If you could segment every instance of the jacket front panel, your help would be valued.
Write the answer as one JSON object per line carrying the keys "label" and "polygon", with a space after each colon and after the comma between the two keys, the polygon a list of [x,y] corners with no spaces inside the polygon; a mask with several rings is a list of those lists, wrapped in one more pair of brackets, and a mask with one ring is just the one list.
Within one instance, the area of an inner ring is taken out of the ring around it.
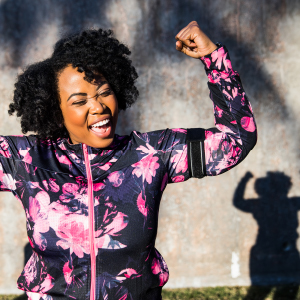
{"label": "jacket front panel", "polygon": [[[129,137],[115,137],[115,144],[109,149],[96,152],[94,148],[88,147],[93,183],[94,228],[89,227],[89,207],[87,174],[81,145],[69,145],[68,140],[51,142],[45,141],[39,144],[31,137],[7,137],[10,146],[7,153],[12,160],[13,148],[18,149],[18,157],[14,161],[13,181],[15,186],[12,190],[16,197],[21,200],[26,215],[28,236],[34,253],[27,263],[18,281],[19,288],[32,293],[46,294],[53,297],[64,296],[80,299],[88,299],[90,295],[91,275],[90,230],[94,230],[94,241],[96,256],[96,299],[122,299],[125,295],[135,299],[146,297],[147,292],[157,287],[161,287],[168,279],[168,269],[162,257],[154,247],[157,228],[159,203],[166,184],[178,173],[188,179],[187,162],[179,172],[169,172],[168,168],[175,169],[171,160],[172,153],[186,161],[185,129],[160,131],[144,134],[135,132]],[[50,165],[53,170],[46,170],[46,164]]]}

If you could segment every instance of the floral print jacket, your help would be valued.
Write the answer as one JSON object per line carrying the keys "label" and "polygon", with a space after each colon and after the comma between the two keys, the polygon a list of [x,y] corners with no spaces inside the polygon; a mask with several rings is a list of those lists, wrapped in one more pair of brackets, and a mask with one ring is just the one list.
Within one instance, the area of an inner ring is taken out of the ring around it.
{"label": "floral print jacket", "polygon": [[[71,144],[69,139],[39,140],[35,135],[25,136],[0,136],[0,191],[11,191],[22,204],[26,215],[28,236],[33,252],[18,280],[18,288],[27,292],[29,299],[63,299],[148,300],[161,299],[161,288],[168,280],[168,269],[166,263],[155,247],[160,199],[167,183],[180,182],[190,179],[187,151],[187,129],[167,129],[145,133],[133,132],[128,136],[115,135],[113,143],[106,149],[93,148],[84,144]],[[228,52],[225,46],[220,46],[216,51],[201,59],[205,66],[209,81],[210,95],[213,102],[216,128],[205,130],[205,149],[206,175],[211,176],[221,174],[238,164],[256,144],[256,127],[251,108],[242,86],[239,76],[232,68]]]}

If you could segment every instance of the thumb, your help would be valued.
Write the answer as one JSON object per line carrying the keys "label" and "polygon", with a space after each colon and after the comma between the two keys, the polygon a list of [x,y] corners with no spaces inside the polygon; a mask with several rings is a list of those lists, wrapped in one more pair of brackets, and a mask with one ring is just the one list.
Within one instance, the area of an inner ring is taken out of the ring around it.
{"label": "thumb", "polygon": [[183,45],[181,41],[176,41],[176,50],[181,51],[183,47]]}

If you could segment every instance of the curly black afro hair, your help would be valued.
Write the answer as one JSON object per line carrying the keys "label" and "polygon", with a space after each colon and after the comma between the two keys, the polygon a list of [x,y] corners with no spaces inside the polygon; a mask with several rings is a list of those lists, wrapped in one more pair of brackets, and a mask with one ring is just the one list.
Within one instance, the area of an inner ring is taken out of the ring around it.
{"label": "curly black afro hair", "polygon": [[118,100],[118,106],[120,110],[124,110],[132,105],[136,100],[139,93],[135,86],[135,81],[138,76],[136,71],[128,57],[131,53],[127,47],[114,38],[112,30],[90,29],[61,39],[55,44],[54,51],[50,58],[40,62],[28,66],[24,72],[18,76],[15,86],[14,94],[12,103],[10,103],[8,113],[11,115],[16,112],[18,117],[21,117],[21,128],[24,135],[29,131],[35,132],[37,136],[43,139],[55,139],[61,137],[67,137],[68,133],[66,129],[63,125],[63,116],[60,107],[60,102],[58,90],[58,78],[60,73],[70,64],[79,71],[85,73],[84,79],[90,82],[94,79],[94,74],[101,74],[106,78],[113,90]]}

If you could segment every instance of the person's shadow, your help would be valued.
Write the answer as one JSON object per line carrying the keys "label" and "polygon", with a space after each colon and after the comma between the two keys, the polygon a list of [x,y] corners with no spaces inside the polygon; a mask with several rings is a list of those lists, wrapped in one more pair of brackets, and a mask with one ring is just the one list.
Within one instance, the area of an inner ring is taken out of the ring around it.
{"label": "person's shadow", "polygon": [[[252,213],[259,226],[256,242],[252,248],[250,254],[250,275],[252,284],[247,295],[244,299],[265,299],[272,289],[275,289],[274,299],[296,299],[297,295],[300,275],[300,257],[296,246],[298,222],[297,212],[300,210],[300,197],[287,198],[287,194],[292,185],[291,178],[282,172],[268,172],[266,177],[258,178],[255,183],[255,190],[259,197],[256,199],[245,199],[244,194],[247,182],[254,176],[248,171],[240,182],[234,195],[233,202],[234,206],[244,212]],[[258,291],[256,286],[264,286],[259,289],[259,296],[254,296]]]}

